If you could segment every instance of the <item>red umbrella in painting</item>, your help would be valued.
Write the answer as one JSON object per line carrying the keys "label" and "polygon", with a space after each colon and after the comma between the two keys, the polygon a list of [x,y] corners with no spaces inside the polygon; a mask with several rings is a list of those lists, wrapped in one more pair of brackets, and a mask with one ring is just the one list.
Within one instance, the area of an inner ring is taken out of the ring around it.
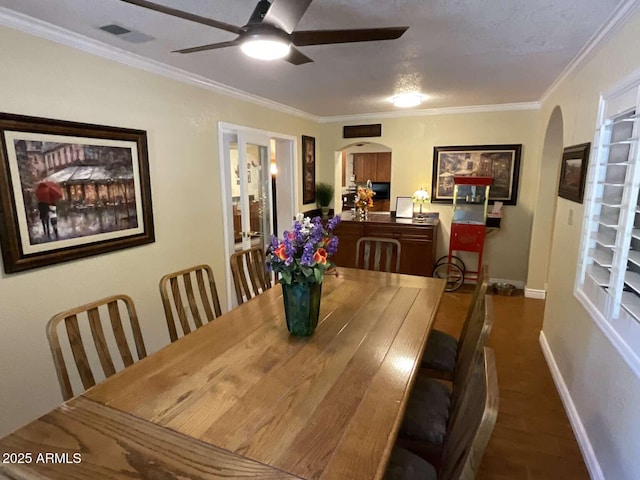
{"label": "red umbrella in painting", "polygon": [[54,182],[48,181],[43,181],[38,184],[35,189],[35,194],[38,200],[45,203],[53,205],[56,202],[61,199],[63,195],[60,186]]}

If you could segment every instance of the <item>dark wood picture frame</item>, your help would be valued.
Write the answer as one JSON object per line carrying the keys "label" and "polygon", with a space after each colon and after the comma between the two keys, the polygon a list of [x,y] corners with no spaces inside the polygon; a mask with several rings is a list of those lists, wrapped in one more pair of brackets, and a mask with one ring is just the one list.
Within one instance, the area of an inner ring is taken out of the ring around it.
{"label": "dark wood picture frame", "polygon": [[504,144],[500,145],[444,146],[434,146],[431,202],[436,203],[453,203],[454,176],[487,176],[495,178],[490,188],[489,201],[490,205],[499,200],[505,205],[516,205],[519,180],[519,174],[522,144]]}
{"label": "dark wood picture frame", "polygon": [[590,142],[575,145],[564,148],[562,157],[560,177],[558,189],[558,196],[565,198],[578,203],[583,203],[585,185],[590,149]]}
{"label": "dark wood picture frame", "polygon": [[315,138],[313,137],[302,135],[302,171],[303,193],[303,204],[315,203]]}
{"label": "dark wood picture frame", "polygon": [[17,272],[154,242],[154,234],[146,131],[10,114],[0,112],[0,243],[5,273]]}

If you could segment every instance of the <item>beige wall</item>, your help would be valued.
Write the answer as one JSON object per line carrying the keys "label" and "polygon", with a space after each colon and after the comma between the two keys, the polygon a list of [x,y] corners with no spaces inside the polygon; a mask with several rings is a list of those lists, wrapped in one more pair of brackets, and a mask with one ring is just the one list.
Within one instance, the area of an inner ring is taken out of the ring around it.
{"label": "beige wall", "polygon": [[[431,191],[433,147],[452,145],[523,144],[517,206],[504,206],[504,216],[501,229],[487,236],[483,262],[490,265],[491,277],[511,280],[523,284],[527,277],[529,242],[539,170],[539,110],[521,110],[488,113],[476,113],[429,116],[413,116],[390,119],[363,118],[360,123],[382,123],[382,137],[362,140],[374,141],[392,148],[391,209],[395,209],[395,196],[409,196],[422,186]],[[331,182],[334,174],[334,152],[354,143],[354,139],[342,139],[342,122],[323,125],[322,136],[324,140],[319,153],[321,178]],[[441,222],[438,237],[438,256],[447,254],[452,213],[451,204],[431,204],[430,211],[439,211]],[[478,256],[470,255],[465,261],[468,269],[475,270]]]}
{"label": "beige wall", "polygon": [[0,28],[0,64],[4,66],[0,80],[0,109],[4,112],[147,130],[156,239],[153,244],[16,274],[0,275],[0,436],[56,406],[61,398],[45,334],[45,323],[54,313],[119,291],[131,295],[136,304],[148,350],[153,351],[169,342],[157,286],[160,277],[165,273],[202,262],[212,264],[222,301],[225,297],[223,241],[217,130],[218,120],[296,136],[303,134],[317,136],[318,128],[315,123],[137,70],[6,28]]}
{"label": "beige wall", "polygon": [[[334,152],[353,142],[341,139],[341,124],[318,124],[130,68],[0,27],[0,61],[5,67],[0,78],[0,111],[147,130],[157,243],[73,262],[0,277],[0,436],[55,406],[61,399],[44,332],[45,323],[53,313],[114,292],[126,292],[135,299],[149,351],[155,350],[168,342],[156,284],[162,273],[204,261],[212,265],[224,299],[224,267],[217,136],[218,120],[299,136],[303,134],[317,137],[318,180],[334,181]],[[562,113],[565,145],[592,141],[598,94],[640,65],[640,17],[636,16],[585,68],[561,84],[540,110],[413,117],[382,120],[384,136],[375,140],[393,149],[392,196],[411,194],[419,186],[430,187],[433,150],[435,145],[523,143],[518,206],[506,207],[502,230],[489,237],[485,255],[494,277],[522,281],[528,277],[528,263],[543,262],[548,258],[545,245],[529,244],[534,209],[554,208],[555,197],[546,204],[538,200],[539,177],[549,166],[540,165],[545,132],[552,110],[559,104]],[[583,210],[582,206],[559,198],[553,229],[546,222],[541,228],[553,233],[544,333],[595,454],[607,479],[640,479],[640,465],[636,460],[640,439],[639,381],[572,295]],[[444,221],[439,236],[439,254],[445,254],[451,215],[450,205],[432,205]],[[569,209],[574,209],[574,224],[567,225]]]}
{"label": "beige wall", "polygon": [[[582,225],[583,205],[558,198],[554,225],[548,284],[548,292],[543,331],[581,423],[605,478],[619,480],[632,480],[640,478],[640,463],[637,458],[640,451],[640,409],[638,403],[640,396],[640,381],[628,366],[574,296],[573,290]],[[640,14],[636,14],[626,26],[619,32],[582,68],[570,78],[562,82],[542,107],[545,126],[554,108],[558,105],[562,112],[565,146],[593,141],[599,96],[640,66]],[[574,225],[568,225],[569,210],[574,210]],[[531,261],[540,260],[533,245]]]}

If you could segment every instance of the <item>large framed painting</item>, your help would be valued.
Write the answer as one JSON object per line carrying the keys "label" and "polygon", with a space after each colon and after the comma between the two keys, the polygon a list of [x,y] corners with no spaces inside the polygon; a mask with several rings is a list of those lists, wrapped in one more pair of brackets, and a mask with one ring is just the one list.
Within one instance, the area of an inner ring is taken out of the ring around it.
{"label": "large framed painting", "polygon": [[454,176],[488,176],[493,178],[490,190],[489,203],[499,201],[506,205],[516,205],[520,163],[522,144],[505,145],[451,146],[434,146],[432,189],[432,203],[452,203],[454,188]]}
{"label": "large framed painting", "polygon": [[303,192],[303,204],[315,203],[315,139],[316,138],[302,135],[302,157],[303,161],[302,170]]}
{"label": "large framed painting", "polygon": [[587,143],[566,147],[563,152],[559,185],[558,192],[559,196],[578,203],[582,203],[583,199],[590,147],[590,142]]}
{"label": "large framed painting", "polygon": [[0,246],[6,273],[12,273],[153,242],[154,237],[146,133],[144,131],[0,113]]}

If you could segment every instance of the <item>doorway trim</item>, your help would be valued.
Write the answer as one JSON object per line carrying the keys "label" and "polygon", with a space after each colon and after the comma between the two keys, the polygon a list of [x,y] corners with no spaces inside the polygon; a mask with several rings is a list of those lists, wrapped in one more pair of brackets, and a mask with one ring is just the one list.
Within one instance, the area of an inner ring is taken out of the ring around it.
{"label": "doorway trim", "polygon": [[[557,196],[564,139],[564,122],[562,109],[557,105],[552,111],[548,119],[543,142],[535,206],[530,239],[527,277],[524,291],[525,297],[539,299],[546,299],[549,270],[553,245],[553,234],[556,220]],[[545,258],[541,263],[540,258]]]}
{"label": "doorway trim", "polygon": [[[281,133],[263,130],[225,122],[218,122],[218,148],[221,185],[220,189],[222,210],[224,244],[226,299],[227,310],[231,309],[236,303],[229,261],[234,245],[232,241],[233,233],[233,220],[232,205],[230,201],[231,195],[229,188],[231,177],[230,167],[225,156],[224,133],[248,134],[264,136],[268,143],[274,139],[281,148],[276,148],[276,165],[279,173],[276,178],[284,181],[278,185],[276,214],[278,219],[278,230],[282,231],[283,220],[287,224],[285,219],[296,214],[298,206],[298,191],[297,187],[298,169],[298,142],[297,137]],[[273,192],[269,186],[269,197],[272,198]]]}

